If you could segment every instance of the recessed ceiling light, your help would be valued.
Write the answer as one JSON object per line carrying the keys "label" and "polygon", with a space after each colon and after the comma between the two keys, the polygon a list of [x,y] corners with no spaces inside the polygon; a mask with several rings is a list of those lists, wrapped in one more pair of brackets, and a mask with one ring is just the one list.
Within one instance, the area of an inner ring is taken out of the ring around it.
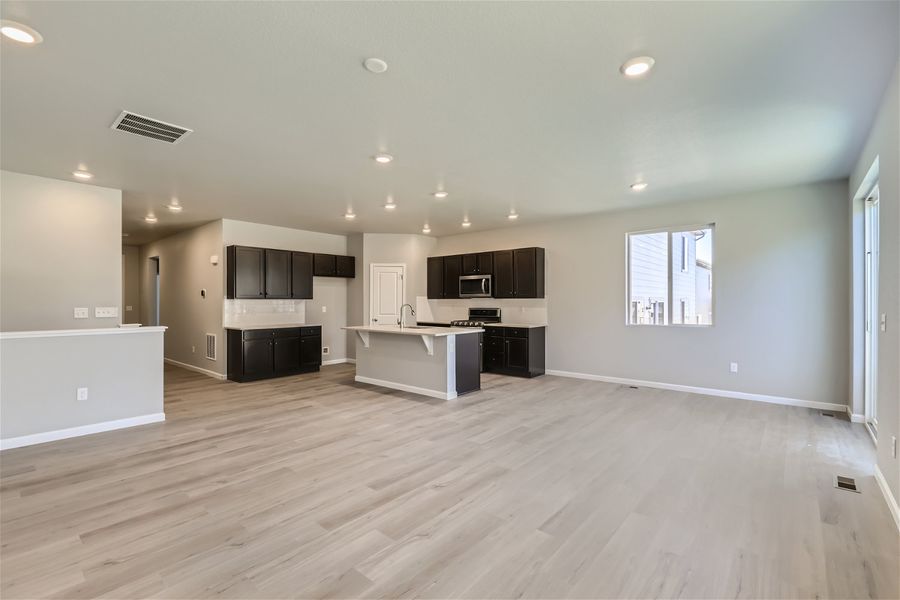
{"label": "recessed ceiling light", "polygon": [[389,197],[387,200],[386,204],[384,206],[385,209],[390,211],[396,209],[397,205],[395,204],[393,199]]}
{"label": "recessed ceiling light", "polygon": [[0,33],[6,37],[17,42],[29,45],[41,43],[43,39],[40,33],[32,28],[18,22],[7,20],[0,20]]}
{"label": "recessed ceiling light", "polygon": [[177,198],[172,198],[170,203],[165,207],[172,212],[180,212],[183,210],[183,206],[182,206]]}
{"label": "recessed ceiling light", "polygon": [[431,229],[429,225],[427,224],[425,224],[422,230],[423,235],[424,234],[428,234],[431,233]]}
{"label": "recessed ceiling light", "polygon": [[386,164],[390,163],[395,159],[392,155],[385,153],[379,153],[373,157],[376,162],[382,164]]}
{"label": "recessed ceiling light", "polygon": [[462,223],[462,227],[467,228],[471,226],[471,222],[470,222],[467,217]]}
{"label": "recessed ceiling light", "polygon": [[519,217],[518,213],[513,210],[508,215],[508,219],[510,220],[514,220],[518,218]]}
{"label": "recessed ceiling light", "polygon": [[646,182],[637,182],[632,184],[631,184],[630,188],[632,191],[639,192],[644,190],[648,187],[648,183]]}
{"label": "recessed ceiling light", "polygon": [[371,57],[364,60],[363,66],[369,71],[373,73],[379,74],[385,72],[388,68],[388,64],[383,60],[375,57]]}
{"label": "recessed ceiling light", "polygon": [[344,214],[344,218],[347,220],[352,220],[356,218],[356,214],[351,211],[349,211]]}
{"label": "recessed ceiling light", "polygon": [[152,224],[154,224],[158,222],[158,218],[154,215],[152,214],[148,214],[148,215],[144,217],[145,222]]}
{"label": "recessed ceiling light", "polygon": [[91,173],[83,170],[72,171],[72,175],[78,179],[87,180],[91,179],[94,176]]}
{"label": "recessed ceiling light", "polygon": [[654,66],[655,61],[652,57],[646,56],[639,56],[631,59],[625,62],[620,68],[621,73],[625,76],[631,78],[639,77],[645,75]]}
{"label": "recessed ceiling light", "polygon": [[443,199],[447,197],[448,197],[449,193],[448,192],[443,190],[440,190],[433,193],[433,196],[438,199]]}

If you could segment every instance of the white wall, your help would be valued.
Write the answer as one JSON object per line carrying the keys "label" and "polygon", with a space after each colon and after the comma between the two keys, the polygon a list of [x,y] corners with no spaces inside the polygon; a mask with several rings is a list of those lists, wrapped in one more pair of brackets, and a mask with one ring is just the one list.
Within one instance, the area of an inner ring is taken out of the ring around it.
{"label": "white wall", "polygon": [[[121,191],[112,189],[5,171],[1,171],[0,177],[0,288],[3,292],[0,307],[0,331],[10,331],[116,327],[120,318],[94,318],[94,307],[120,307],[122,298],[121,214]],[[73,319],[74,307],[89,308],[89,319]]]}
{"label": "white wall", "polygon": [[[839,181],[771,190],[755,193],[581,217],[540,224],[439,238],[434,255],[529,246],[543,246],[547,252],[547,369],[841,404],[847,404],[848,366],[848,256],[847,181]],[[714,255],[715,326],[706,328],[626,326],[625,255],[627,232],[699,223],[716,223]],[[740,363],[737,375],[728,372],[731,360]],[[509,309],[504,309],[504,321],[514,321]]]}
{"label": "white wall", "polygon": [[[877,158],[879,164],[880,208],[880,254],[879,311],[885,313],[887,318],[887,331],[878,333],[878,430],[877,463],[895,499],[900,499],[900,466],[897,459],[891,456],[891,436],[900,437],[900,82],[900,66],[899,64],[887,89],[870,134],[850,179],[850,192],[859,189],[870,167]],[[862,412],[862,405],[855,408],[855,412]],[[861,273],[861,262],[855,270]],[[855,215],[861,214],[856,206]],[[862,260],[861,255],[857,253],[858,261]]]}
{"label": "white wall", "polygon": [[[154,306],[153,293],[154,270],[150,258],[159,256],[160,282],[160,324],[168,327],[165,337],[165,358],[222,375],[226,373],[226,358],[222,324],[222,300],[224,296],[224,261],[222,221],[215,221],[142,246],[140,254],[141,284],[141,323],[152,323],[150,312]],[[205,358],[207,333],[216,334],[218,343],[216,361]],[[212,265],[209,258],[213,255],[219,255],[219,265]],[[201,289],[207,289],[206,299],[201,297]]]}
{"label": "white wall", "polygon": [[[0,448],[14,447],[163,420],[163,366],[162,359],[163,333],[161,329],[107,329],[79,331],[75,335],[15,338],[15,334],[2,334],[0,341],[0,410],[4,418],[0,422]],[[81,387],[88,388],[88,399],[77,401],[76,390]]]}
{"label": "white wall", "polygon": [[[231,245],[242,245],[278,249],[346,255],[347,251],[347,236],[314,232],[226,219],[222,221],[223,243],[220,253],[224,256],[224,247]],[[347,334],[341,328],[347,325],[347,310],[348,280],[344,278],[324,277],[314,277],[313,299],[305,301],[305,323],[322,325],[322,345],[330,348],[330,353],[323,360],[339,360],[347,357]],[[357,279],[361,276],[359,263],[357,265]],[[323,306],[327,312],[322,312]]]}
{"label": "white wall", "polygon": [[416,305],[416,297],[427,295],[427,257],[431,255],[436,245],[436,238],[413,234],[363,234],[363,267],[362,271],[363,309],[362,322],[353,324],[367,324],[370,317],[370,273],[372,264],[406,264],[405,302]]}

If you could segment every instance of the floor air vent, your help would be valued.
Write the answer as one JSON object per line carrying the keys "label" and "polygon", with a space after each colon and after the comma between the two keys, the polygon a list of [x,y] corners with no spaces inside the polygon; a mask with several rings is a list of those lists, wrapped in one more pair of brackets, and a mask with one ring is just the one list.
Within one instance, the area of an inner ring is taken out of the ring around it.
{"label": "floor air vent", "polygon": [[828,417],[832,417],[832,418],[836,415],[832,412],[826,411],[820,411],[821,416]]}
{"label": "floor air vent", "polygon": [[834,487],[844,490],[860,493],[857,487],[855,479],[850,477],[836,475],[834,479]]}
{"label": "floor air vent", "polygon": [[162,141],[173,144],[177,144],[194,130],[161,121],[127,111],[123,111],[115,120],[111,126],[112,129],[126,132],[145,137]]}
{"label": "floor air vent", "polygon": [[206,358],[212,360],[216,360],[216,335],[208,333],[206,336]]}

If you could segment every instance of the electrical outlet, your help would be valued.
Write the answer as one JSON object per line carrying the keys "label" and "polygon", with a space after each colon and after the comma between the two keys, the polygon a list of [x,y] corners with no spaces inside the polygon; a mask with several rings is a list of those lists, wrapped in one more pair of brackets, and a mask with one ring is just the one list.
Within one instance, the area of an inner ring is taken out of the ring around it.
{"label": "electrical outlet", "polygon": [[192,353],[195,353],[196,351],[196,347],[192,345],[191,348]]}
{"label": "electrical outlet", "polygon": [[733,373],[737,373],[738,371],[738,363],[736,362],[731,362],[730,365],[730,372]]}
{"label": "electrical outlet", "polygon": [[88,400],[88,387],[80,387],[82,388],[77,388],[76,397],[78,401],[84,401]]}
{"label": "electrical outlet", "polygon": [[897,457],[897,438],[896,436],[892,436],[892,457],[896,459]]}
{"label": "electrical outlet", "polygon": [[326,346],[323,346],[322,350],[322,354],[324,355],[328,355],[330,352],[330,348]]}
{"label": "electrical outlet", "polygon": [[133,307],[130,305],[126,305],[125,310],[127,312],[129,312],[133,310]]}
{"label": "electrical outlet", "polygon": [[323,304],[322,309],[322,313],[326,313],[327,311],[327,306],[324,306]]}
{"label": "electrical outlet", "polygon": [[118,317],[118,307],[95,307],[95,318],[113,318]]}
{"label": "electrical outlet", "polygon": [[886,332],[887,323],[886,322],[886,315],[887,314],[883,313],[880,316],[880,331],[882,332]]}
{"label": "electrical outlet", "polygon": [[86,307],[77,307],[73,309],[73,315],[75,319],[85,319],[89,318],[89,309]]}

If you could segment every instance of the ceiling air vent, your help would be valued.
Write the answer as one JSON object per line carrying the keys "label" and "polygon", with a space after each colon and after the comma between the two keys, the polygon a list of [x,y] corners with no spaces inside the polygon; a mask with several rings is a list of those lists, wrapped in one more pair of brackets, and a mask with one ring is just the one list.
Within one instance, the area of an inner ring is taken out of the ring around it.
{"label": "ceiling air vent", "polygon": [[126,111],[123,111],[111,125],[112,129],[126,132],[162,141],[173,144],[177,144],[193,130]]}

